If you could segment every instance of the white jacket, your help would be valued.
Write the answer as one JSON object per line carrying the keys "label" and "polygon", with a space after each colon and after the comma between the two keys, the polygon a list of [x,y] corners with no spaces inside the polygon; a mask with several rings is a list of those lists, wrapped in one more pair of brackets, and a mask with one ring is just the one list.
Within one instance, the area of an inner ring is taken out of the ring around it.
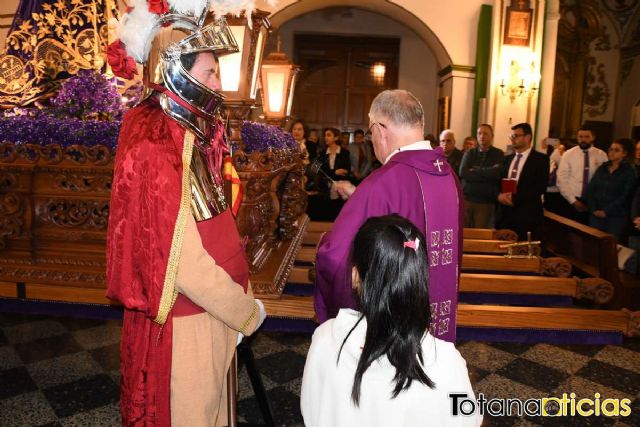
{"label": "white jacket", "polygon": [[479,426],[483,418],[477,413],[470,416],[452,416],[453,400],[448,397],[448,393],[467,393],[470,399],[475,400],[465,361],[453,344],[426,334],[423,340],[423,354],[425,372],[436,385],[434,390],[414,380],[409,389],[401,392],[395,399],[391,398],[395,369],[386,358],[372,363],[363,376],[359,408],[353,404],[350,396],[357,365],[366,334],[366,320],[362,321],[348,339],[342,351],[339,363],[336,363],[339,350],[344,339],[361,314],[351,309],[342,309],[336,318],[326,322],[316,329],[307,357],[302,384],[301,397],[301,409],[306,427],[405,426]]}

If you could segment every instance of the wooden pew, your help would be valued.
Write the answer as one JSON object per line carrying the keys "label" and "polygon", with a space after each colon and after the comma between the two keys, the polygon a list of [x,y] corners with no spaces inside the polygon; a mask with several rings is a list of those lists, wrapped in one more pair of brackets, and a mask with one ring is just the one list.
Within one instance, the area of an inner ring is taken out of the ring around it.
{"label": "wooden pew", "polygon": [[511,294],[532,295],[545,295],[568,296],[574,298],[592,300],[599,304],[606,304],[612,299],[614,290],[612,284],[600,278],[590,278],[582,279],[575,277],[571,278],[551,277],[536,277],[517,275],[485,274],[477,274],[464,273],[460,274],[459,291],[464,292]]}
{"label": "wooden pew", "polygon": [[[558,258],[551,258],[547,259],[538,257],[528,258],[508,258],[503,256],[472,254],[463,254],[462,265],[462,269],[466,271],[502,271],[506,273],[511,273],[515,272],[537,274],[560,277],[568,277],[571,272],[571,266],[567,263]],[[309,264],[314,262],[316,253],[315,247],[302,247],[296,256],[296,262]]]}
{"label": "wooden pew", "polygon": [[[517,240],[517,236],[514,231],[508,230],[482,229],[472,228],[465,228],[463,234],[464,239],[465,238],[487,240]],[[307,228],[307,233],[323,233],[331,230],[333,223],[327,222],[311,221]]]}
{"label": "wooden pew", "polygon": [[614,286],[614,297],[607,307],[616,309],[626,307],[637,309],[640,297],[640,290],[623,285],[620,279],[620,273],[618,269],[616,240],[612,235],[584,225],[553,213],[545,211],[545,217],[543,227],[543,249],[550,253],[567,259],[573,266],[587,275],[605,279]]}
{"label": "wooden pew", "polygon": [[463,239],[488,240],[513,241],[518,241],[518,236],[514,231],[506,229],[499,229],[501,230],[490,229],[464,228],[463,233]]}
{"label": "wooden pew", "polygon": [[[580,279],[575,277],[571,278],[512,275],[463,273],[460,275],[459,292],[466,292],[510,294],[535,295],[544,295],[567,296],[579,299],[586,299],[594,301],[599,304],[606,304],[613,298],[613,285],[603,279],[595,278]],[[310,267],[294,266],[289,279],[290,283],[309,285],[314,284],[309,276]]]}
{"label": "wooden pew", "polygon": [[[625,311],[581,309],[571,308],[520,307],[485,305],[459,304],[457,309],[458,319],[458,326],[508,328],[520,328],[570,330],[590,330],[619,332],[628,336],[638,335],[640,331],[638,314]],[[305,297],[284,295],[278,300],[265,300],[264,304],[268,315],[274,317],[292,318],[307,320],[313,320],[315,315],[312,297]]]}
{"label": "wooden pew", "polygon": [[[469,239],[465,238],[463,241],[463,252],[468,253],[499,254],[506,254],[508,248],[500,247],[510,242],[502,240],[495,240]],[[307,233],[303,237],[302,243],[303,247],[314,248],[318,244],[322,234],[314,233]]]}
{"label": "wooden pew", "polygon": [[[506,253],[506,249],[499,248],[499,246],[508,242],[517,241],[517,236],[513,231],[509,230],[477,229],[471,229],[465,228],[463,232],[464,243],[465,247],[463,249],[464,252],[495,253]],[[314,221],[309,223],[307,230],[302,242],[303,246],[316,246],[324,233],[331,230],[333,224],[329,222],[320,222]]]}

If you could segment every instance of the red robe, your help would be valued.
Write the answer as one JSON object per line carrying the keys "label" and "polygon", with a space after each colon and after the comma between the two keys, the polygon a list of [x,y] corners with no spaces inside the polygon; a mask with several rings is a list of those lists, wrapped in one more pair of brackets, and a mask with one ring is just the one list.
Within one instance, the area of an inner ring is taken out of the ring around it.
{"label": "red robe", "polygon": [[[174,287],[179,253],[181,225],[178,218],[183,198],[184,165],[190,154],[183,160],[183,145],[185,130],[176,122],[164,114],[155,99],[150,99],[126,113],[120,133],[114,173],[107,244],[107,296],[121,302],[125,307],[121,348],[121,403],[122,423],[127,426],[140,425],[169,426],[171,422],[170,405],[170,386],[172,338],[173,333],[172,322],[174,315],[189,315],[204,311],[176,292]],[[198,224],[204,247],[214,259],[227,261],[220,264],[246,291],[248,268],[233,221],[228,212],[215,218]],[[216,248],[233,252],[235,257],[216,257]],[[231,236],[220,237],[221,228],[231,232]],[[221,227],[212,224],[221,220],[227,224]],[[214,244],[225,240],[226,246]],[[188,207],[185,214],[192,215]]]}

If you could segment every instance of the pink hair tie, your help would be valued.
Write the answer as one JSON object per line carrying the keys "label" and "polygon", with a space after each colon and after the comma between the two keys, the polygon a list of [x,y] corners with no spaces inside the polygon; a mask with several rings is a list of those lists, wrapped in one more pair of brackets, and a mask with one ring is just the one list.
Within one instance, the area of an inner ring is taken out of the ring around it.
{"label": "pink hair tie", "polygon": [[417,237],[412,241],[411,240],[403,242],[403,247],[408,248],[410,248],[417,252],[419,245],[420,242]]}

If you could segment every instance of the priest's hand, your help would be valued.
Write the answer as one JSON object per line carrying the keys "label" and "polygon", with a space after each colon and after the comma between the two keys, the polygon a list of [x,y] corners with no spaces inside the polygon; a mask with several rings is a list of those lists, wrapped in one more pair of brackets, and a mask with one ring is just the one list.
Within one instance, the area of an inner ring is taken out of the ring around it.
{"label": "priest's hand", "polygon": [[606,212],[603,210],[597,210],[593,212],[593,214],[595,217],[603,219],[607,217]]}
{"label": "priest's hand", "polygon": [[333,185],[335,190],[342,199],[346,200],[352,195],[356,188],[351,182],[347,181],[336,181]]}
{"label": "priest's hand", "polygon": [[585,203],[581,202],[580,200],[576,200],[572,205],[578,212],[586,212],[588,209]]}
{"label": "priest's hand", "polygon": [[507,192],[509,193],[500,193],[498,196],[498,202],[504,205],[511,206],[513,206],[512,192]]}

